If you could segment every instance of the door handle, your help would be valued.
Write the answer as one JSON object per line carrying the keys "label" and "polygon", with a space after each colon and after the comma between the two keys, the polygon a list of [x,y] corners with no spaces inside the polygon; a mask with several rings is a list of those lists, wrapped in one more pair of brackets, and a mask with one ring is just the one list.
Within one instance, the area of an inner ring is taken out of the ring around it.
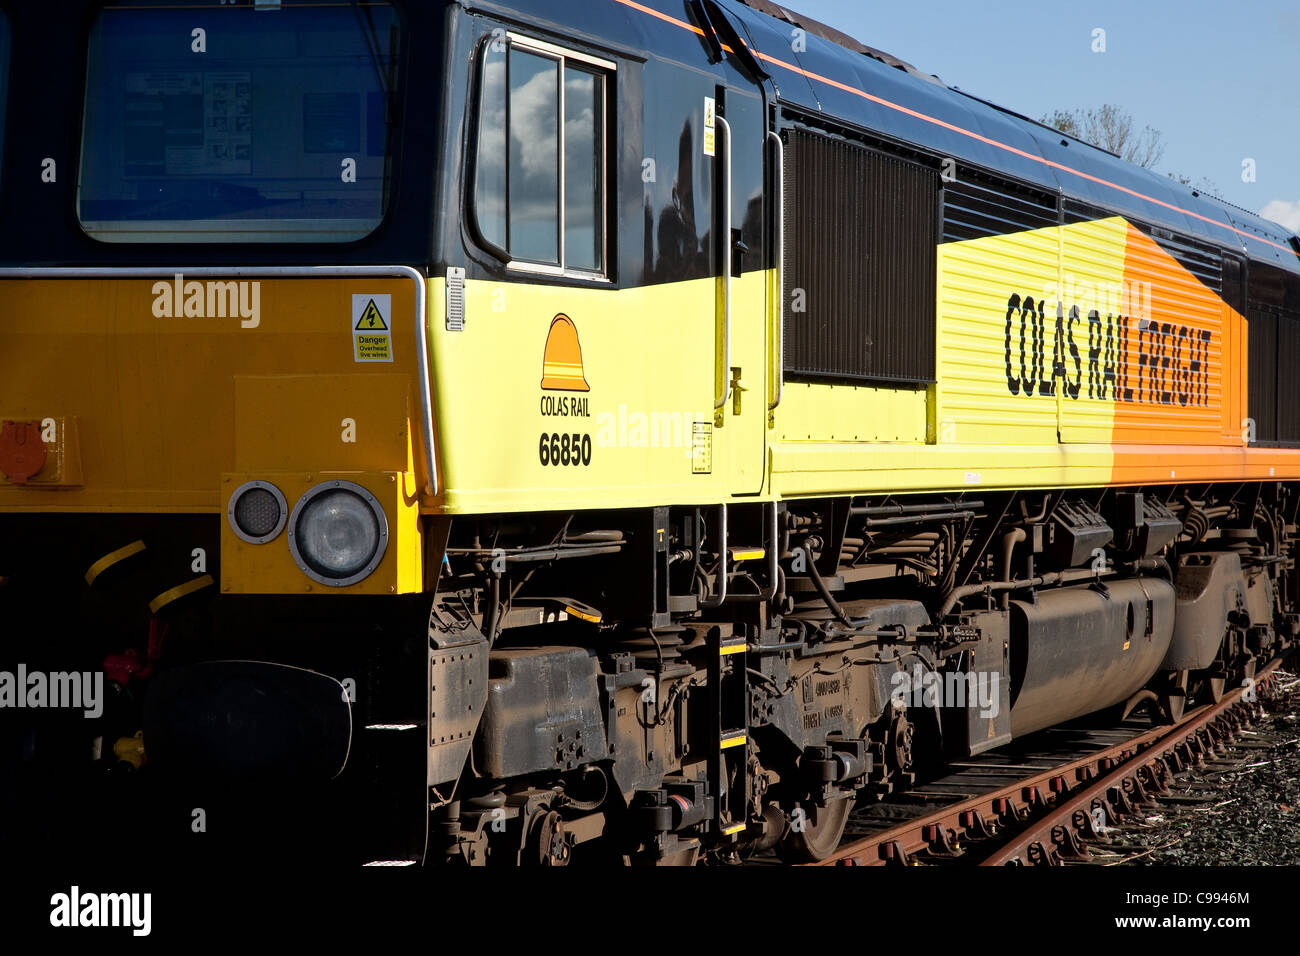
{"label": "door handle", "polygon": [[732,410],[734,415],[741,415],[742,396],[743,392],[750,390],[745,386],[741,377],[742,373],[742,367],[731,367],[730,389],[732,396]]}

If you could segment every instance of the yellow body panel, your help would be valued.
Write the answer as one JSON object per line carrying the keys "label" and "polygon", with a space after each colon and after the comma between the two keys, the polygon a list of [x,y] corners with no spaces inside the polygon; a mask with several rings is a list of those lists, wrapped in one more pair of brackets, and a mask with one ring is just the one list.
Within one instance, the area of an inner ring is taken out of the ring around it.
{"label": "yellow body panel", "polygon": [[[938,251],[938,406],[936,412],[940,439],[944,444],[989,445],[1054,445],[1057,440],[1057,408],[1052,396],[1009,394],[1004,359],[1009,295],[1016,293],[1038,300],[1058,285],[1058,229],[1050,228],[941,245]],[[1037,359],[1031,345],[1028,350],[1018,349],[1017,316],[1012,318],[1012,371],[1019,376],[1022,362],[1028,366],[1026,377],[1038,384]],[[1049,369],[1051,341],[1047,342]]]}
{"label": "yellow body panel", "polygon": [[[765,477],[768,276],[760,271],[733,280],[730,364],[723,361],[717,280],[708,279],[622,290],[549,286],[524,279],[514,283],[466,282],[464,330],[445,329],[445,282],[430,282],[430,335],[438,441],[443,465],[443,508],[453,514],[709,503],[762,490]],[[561,315],[576,329],[581,358],[548,353],[548,334]],[[740,405],[727,401],[718,427],[714,408],[721,375],[740,368]],[[553,436],[562,452],[561,465],[550,463]],[[569,449],[576,434],[581,453],[576,464]]]}
{"label": "yellow body panel", "polygon": [[1107,446],[1043,446],[950,444],[922,445],[814,446],[785,443],[772,447],[773,487],[784,497],[842,494],[891,494],[918,491],[973,491],[982,488],[1013,488],[1096,485],[1108,483],[1112,469]]}
{"label": "yellow body panel", "polygon": [[928,393],[923,389],[895,389],[853,385],[838,385],[791,382],[784,386],[784,396],[776,416],[780,442],[847,443],[925,443],[927,438]]}

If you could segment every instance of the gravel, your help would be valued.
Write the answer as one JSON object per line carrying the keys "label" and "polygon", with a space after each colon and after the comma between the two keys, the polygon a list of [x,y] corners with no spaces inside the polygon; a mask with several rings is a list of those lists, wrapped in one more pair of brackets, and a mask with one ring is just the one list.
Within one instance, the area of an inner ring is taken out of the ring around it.
{"label": "gravel", "polygon": [[1198,803],[1164,803],[1146,810],[1146,822],[1123,826],[1119,837],[1128,861],[1134,865],[1300,865],[1300,682],[1295,675],[1279,672],[1271,693],[1260,694],[1267,718],[1238,739],[1240,744],[1202,771],[1177,779],[1170,787],[1173,794],[1204,799]]}

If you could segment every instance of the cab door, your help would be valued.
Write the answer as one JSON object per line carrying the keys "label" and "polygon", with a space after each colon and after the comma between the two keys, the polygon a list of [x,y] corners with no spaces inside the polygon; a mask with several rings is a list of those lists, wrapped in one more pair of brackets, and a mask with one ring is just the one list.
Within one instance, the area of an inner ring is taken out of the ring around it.
{"label": "cab door", "polygon": [[715,459],[725,470],[728,488],[733,495],[761,494],[765,481],[768,399],[770,284],[766,268],[765,227],[769,217],[765,188],[766,133],[763,97],[759,91],[719,84],[712,104],[705,104],[705,145],[713,140],[715,179],[714,228],[717,262],[713,380],[713,439]]}

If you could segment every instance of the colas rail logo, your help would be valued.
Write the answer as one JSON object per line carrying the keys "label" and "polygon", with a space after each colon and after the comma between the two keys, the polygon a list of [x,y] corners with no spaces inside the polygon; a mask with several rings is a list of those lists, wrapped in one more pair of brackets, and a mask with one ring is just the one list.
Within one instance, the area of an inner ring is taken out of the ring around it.
{"label": "colas rail logo", "polygon": [[[561,313],[552,318],[543,351],[543,372],[540,384],[542,391],[539,408],[545,430],[547,421],[562,418],[583,420],[591,417],[588,394],[590,387],[585,376],[582,352],[576,325],[567,315]],[[539,461],[544,466],[589,466],[591,461],[592,438],[589,432],[564,432],[542,430],[538,447]],[[547,394],[554,392],[583,393],[579,394]]]}
{"label": "colas rail logo", "polygon": [[581,347],[576,326],[567,315],[560,313],[553,318],[549,328],[544,350],[541,389],[546,390],[588,392],[590,387],[585,378]]}
{"label": "colas rail logo", "polygon": [[[540,385],[543,391],[554,391],[588,393],[590,387],[585,377],[582,352],[576,325],[567,315],[560,313],[555,316],[550,325],[543,354],[543,374]],[[590,418],[588,396],[550,396],[543,394],[540,407],[543,416]]]}

